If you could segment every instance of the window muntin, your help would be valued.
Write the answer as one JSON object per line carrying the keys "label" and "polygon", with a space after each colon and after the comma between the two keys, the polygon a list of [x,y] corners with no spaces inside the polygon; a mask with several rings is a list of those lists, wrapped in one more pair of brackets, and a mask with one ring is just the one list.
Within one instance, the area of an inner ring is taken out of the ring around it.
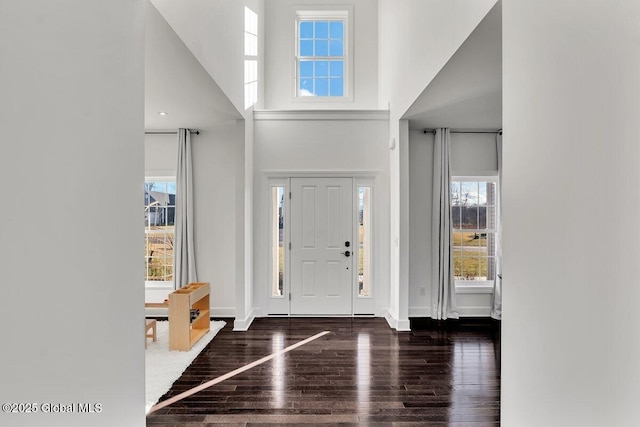
{"label": "window muntin", "polygon": [[453,240],[452,244],[455,280],[476,283],[490,281],[495,279],[496,231],[496,183],[492,181],[453,178],[451,185],[452,232]]}
{"label": "window muntin", "polygon": [[152,284],[161,285],[173,282],[174,239],[175,233],[175,208],[176,186],[175,180],[146,180],[144,186],[144,201],[145,239],[145,281]]}
{"label": "window muntin", "polygon": [[347,39],[347,11],[326,11],[321,14],[307,11],[298,13],[296,29],[296,96],[301,97],[346,97]]}

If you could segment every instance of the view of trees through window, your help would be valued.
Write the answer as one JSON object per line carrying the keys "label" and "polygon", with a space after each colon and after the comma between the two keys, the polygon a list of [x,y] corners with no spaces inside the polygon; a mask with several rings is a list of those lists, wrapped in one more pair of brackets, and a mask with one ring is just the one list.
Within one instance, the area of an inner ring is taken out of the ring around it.
{"label": "view of trees through window", "polygon": [[473,281],[482,281],[493,280],[495,276],[495,243],[496,221],[496,186],[495,182],[471,181],[457,181],[453,179],[451,186],[451,199],[453,242],[453,256],[455,280]]}
{"label": "view of trees through window", "polygon": [[144,201],[145,207],[144,211],[145,229],[145,281],[173,281],[174,238],[175,206],[176,188],[175,181],[146,181],[144,187]]}

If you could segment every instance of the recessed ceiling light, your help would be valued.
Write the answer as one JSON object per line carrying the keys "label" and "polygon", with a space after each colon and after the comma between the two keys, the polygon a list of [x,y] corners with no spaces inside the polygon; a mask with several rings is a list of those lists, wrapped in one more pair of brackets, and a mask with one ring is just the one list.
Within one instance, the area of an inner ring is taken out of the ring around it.
{"label": "recessed ceiling light", "polygon": [[168,112],[158,112],[159,115],[164,116],[168,115]]}

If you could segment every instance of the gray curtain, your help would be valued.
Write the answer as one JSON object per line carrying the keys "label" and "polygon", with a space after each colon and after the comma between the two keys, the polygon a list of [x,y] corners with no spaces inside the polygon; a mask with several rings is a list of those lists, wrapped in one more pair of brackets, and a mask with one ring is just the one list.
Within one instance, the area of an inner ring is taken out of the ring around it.
{"label": "gray curtain", "polygon": [[178,132],[178,160],[176,182],[176,203],[175,226],[174,263],[174,288],[178,289],[189,283],[197,282],[193,230],[193,193],[192,160],[190,133],[189,129],[180,128]]}
{"label": "gray curtain", "polygon": [[492,299],[491,317],[498,320],[501,320],[502,300],[502,232],[501,211],[502,199],[501,201],[502,185],[502,132],[498,132],[496,135],[497,159],[498,167],[498,179],[497,202],[497,210],[496,214],[497,218],[496,231],[496,277],[494,281],[494,287]]}
{"label": "gray curtain", "polygon": [[456,300],[452,250],[452,230],[450,190],[451,183],[450,168],[450,130],[446,128],[440,128],[435,131],[433,158],[433,196],[432,243],[432,265],[433,277],[431,318],[442,320],[451,318],[458,319]]}

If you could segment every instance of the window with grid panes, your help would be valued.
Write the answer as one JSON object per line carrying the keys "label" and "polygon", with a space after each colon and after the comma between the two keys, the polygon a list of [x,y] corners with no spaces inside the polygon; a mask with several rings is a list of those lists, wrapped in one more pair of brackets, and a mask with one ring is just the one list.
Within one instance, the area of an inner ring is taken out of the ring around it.
{"label": "window with grid panes", "polygon": [[145,256],[145,282],[152,285],[167,285],[173,282],[173,272],[175,223],[175,208],[176,186],[175,180],[146,180],[144,186]]}
{"label": "window with grid panes", "polygon": [[452,178],[451,189],[451,197],[454,275],[456,281],[470,282],[470,284],[491,281],[495,279],[496,231],[496,183],[492,181]]}
{"label": "window with grid panes", "polygon": [[296,97],[344,97],[347,93],[347,22],[347,11],[298,12],[296,25],[297,29],[296,58]]}
{"label": "window with grid panes", "polygon": [[245,110],[256,104],[258,97],[258,15],[249,8],[245,7],[245,20],[244,43],[244,76]]}

